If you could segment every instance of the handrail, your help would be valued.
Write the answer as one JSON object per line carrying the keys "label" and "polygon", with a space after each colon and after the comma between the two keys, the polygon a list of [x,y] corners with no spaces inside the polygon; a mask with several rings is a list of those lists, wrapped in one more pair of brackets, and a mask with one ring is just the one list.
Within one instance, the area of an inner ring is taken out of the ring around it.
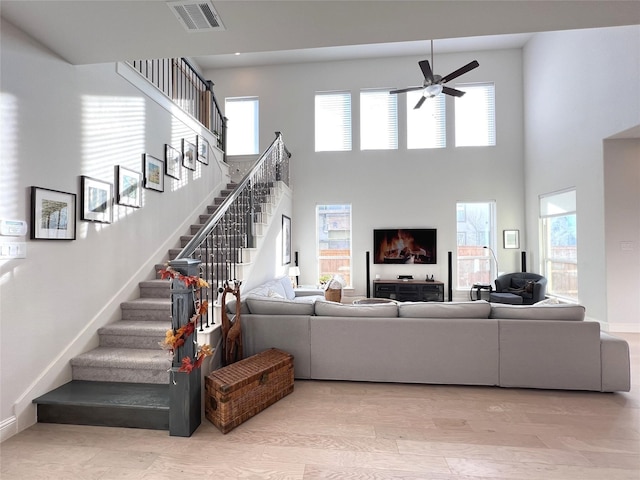
{"label": "handrail", "polygon": [[206,128],[218,136],[217,147],[224,152],[226,148],[226,128],[227,120],[224,116],[213,91],[214,82],[205,79],[191,64],[186,58],[172,58],[168,59],[140,60],[126,62],[177,105],[197,120]]}
{"label": "handrail", "polygon": [[[218,293],[227,281],[238,280],[239,269],[243,261],[243,249],[255,247],[256,231],[256,223],[263,223],[263,209],[270,201],[273,194],[276,182],[282,182],[289,186],[289,159],[292,155],[286,148],[280,132],[276,132],[276,138],[260,157],[227,198],[225,198],[193,237],[177,255],[174,260],[195,259],[200,261],[200,275],[210,286],[202,291],[201,297],[207,301]],[[199,327],[209,326],[209,319],[207,315],[204,320]]]}
{"label": "handrail", "polygon": [[220,205],[211,217],[200,229],[176,257],[176,259],[186,258],[190,257],[203,242],[206,237],[213,228],[222,218],[225,213],[238,199],[243,191],[249,186],[252,179],[260,170],[266,161],[276,148],[282,145],[283,151],[287,156],[287,158],[291,158],[291,153],[287,150],[282,141],[282,136],[280,132],[276,132],[276,138],[272,143],[256,162],[256,163],[240,182],[233,191]]}

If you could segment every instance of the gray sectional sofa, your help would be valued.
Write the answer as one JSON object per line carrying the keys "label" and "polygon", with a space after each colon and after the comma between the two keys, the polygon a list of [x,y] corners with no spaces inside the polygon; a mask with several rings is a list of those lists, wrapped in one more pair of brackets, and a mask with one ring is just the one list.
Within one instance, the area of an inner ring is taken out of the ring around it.
{"label": "gray sectional sofa", "polygon": [[[293,298],[262,294],[257,290],[246,294],[241,306],[245,357],[275,347],[293,354],[296,379],[311,379],[438,384],[479,385],[549,389],[586,390],[606,392],[630,391],[630,362],[628,342],[601,331],[599,322],[585,321],[584,306],[567,304],[522,306],[490,303],[483,301],[455,302],[411,302],[368,305],[348,305],[325,301],[321,295]],[[234,313],[236,305],[230,304],[230,311]]]}

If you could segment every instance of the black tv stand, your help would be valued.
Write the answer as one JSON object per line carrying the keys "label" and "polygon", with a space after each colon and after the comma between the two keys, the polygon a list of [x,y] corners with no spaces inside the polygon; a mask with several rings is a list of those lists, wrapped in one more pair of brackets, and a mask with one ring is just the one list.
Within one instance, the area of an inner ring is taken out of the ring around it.
{"label": "black tv stand", "polygon": [[374,288],[374,297],[379,298],[387,298],[400,301],[423,301],[428,302],[433,301],[440,302],[444,302],[444,282],[428,280],[376,280],[373,282]]}

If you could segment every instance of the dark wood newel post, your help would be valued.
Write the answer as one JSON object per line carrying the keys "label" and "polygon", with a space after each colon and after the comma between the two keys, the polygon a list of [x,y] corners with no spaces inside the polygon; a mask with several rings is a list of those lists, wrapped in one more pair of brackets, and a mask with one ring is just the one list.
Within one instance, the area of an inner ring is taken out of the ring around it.
{"label": "dark wood newel post", "polygon": [[[176,350],[171,368],[170,387],[170,399],[169,432],[171,436],[190,437],[201,423],[201,374],[200,369],[194,369],[189,373],[178,371],[183,357],[188,356],[193,360],[196,352],[195,338],[196,332],[191,336],[187,338],[185,344]],[[177,329],[188,323],[195,313],[193,287],[186,287],[185,283],[176,277],[171,284],[172,314],[172,328]],[[168,262],[171,268],[186,276],[198,276],[200,261],[188,258]]]}

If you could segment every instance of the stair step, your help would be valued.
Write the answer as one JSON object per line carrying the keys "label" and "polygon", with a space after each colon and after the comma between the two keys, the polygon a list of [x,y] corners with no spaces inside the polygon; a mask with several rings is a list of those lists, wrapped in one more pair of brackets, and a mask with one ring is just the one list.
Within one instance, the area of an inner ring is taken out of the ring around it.
{"label": "stair step", "polygon": [[100,347],[75,357],[71,360],[72,370],[72,379],[77,380],[83,380],[113,382],[148,383],[163,384],[169,381],[169,370],[171,366],[171,362],[168,352],[163,350],[159,347],[152,349],[143,349],[104,347]]}
{"label": "stair step", "polygon": [[143,281],[139,283],[140,298],[170,298],[170,281],[167,279],[157,279],[153,280]]}
{"label": "stair step", "polygon": [[122,320],[142,320],[163,321],[171,319],[171,300],[169,296],[166,298],[141,298],[121,303]]}
{"label": "stair step", "polygon": [[74,380],[33,400],[37,407],[38,422],[85,425],[169,430],[169,384],[147,384]]}
{"label": "stair step", "polygon": [[159,343],[163,341],[167,332],[171,327],[171,321],[168,317],[166,321],[119,321],[101,328],[98,331],[100,339],[100,346],[105,347],[129,348],[140,349],[155,349],[160,348]]}

